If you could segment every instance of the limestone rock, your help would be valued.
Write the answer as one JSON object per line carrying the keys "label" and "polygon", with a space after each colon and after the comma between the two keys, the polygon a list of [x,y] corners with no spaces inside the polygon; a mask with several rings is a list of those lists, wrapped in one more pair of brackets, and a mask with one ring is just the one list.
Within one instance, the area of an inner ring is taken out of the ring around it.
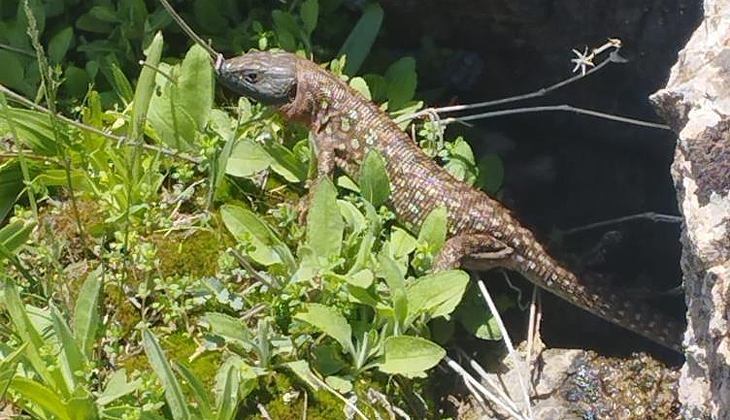
{"label": "limestone rock", "polygon": [[650,97],[657,109],[679,135],[672,170],[681,210],[686,220],[682,235],[683,252],[682,259],[689,324],[684,339],[687,359],[681,374],[679,394],[687,418],[730,419],[730,293],[730,0],[705,0],[704,4],[705,18],[679,55],[666,87]]}

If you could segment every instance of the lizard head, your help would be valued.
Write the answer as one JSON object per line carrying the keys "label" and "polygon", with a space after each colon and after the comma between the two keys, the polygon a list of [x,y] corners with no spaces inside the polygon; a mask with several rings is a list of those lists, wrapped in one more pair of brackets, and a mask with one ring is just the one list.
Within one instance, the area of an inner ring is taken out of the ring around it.
{"label": "lizard head", "polygon": [[254,51],[243,55],[225,60],[217,68],[218,75],[224,85],[240,95],[248,97],[267,105],[283,105],[293,100],[296,93],[296,57],[291,54],[279,52],[262,52]]}

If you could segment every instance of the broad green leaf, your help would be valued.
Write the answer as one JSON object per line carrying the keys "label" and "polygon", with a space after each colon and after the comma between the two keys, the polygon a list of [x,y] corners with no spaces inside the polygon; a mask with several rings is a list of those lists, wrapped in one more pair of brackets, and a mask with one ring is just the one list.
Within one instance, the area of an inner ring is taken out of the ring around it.
{"label": "broad green leaf", "polygon": [[364,269],[354,274],[345,276],[345,278],[348,283],[363,289],[367,289],[373,282],[374,276],[372,272],[368,269]]}
{"label": "broad green leaf", "polygon": [[479,163],[479,185],[487,191],[491,193],[496,193],[502,185],[504,178],[504,164],[501,158],[496,154],[492,154],[491,153],[483,156]]}
{"label": "broad green leaf", "polygon": [[408,313],[411,320],[422,313],[428,314],[430,319],[451,314],[459,303],[463,296],[469,283],[469,277],[465,272],[457,270],[449,270],[427,275],[418,279],[417,281],[409,285],[406,290],[408,305]]}
{"label": "broad green leaf", "polygon": [[17,199],[24,188],[23,177],[20,164],[15,160],[0,164],[0,224],[3,221],[13,207]]}
{"label": "broad green leaf", "polygon": [[226,165],[226,173],[233,176],[242,177],[248,177],[257,173],[269,167],[275,161],[266,150],[253,140],[245,139],[238,142],[234,145]]}
{"label": "broad green leaf", "polygon": [[78,392],[74,394],[84,394],[81,396],[74,396],[67,401],[67,410],[70,417],[76,420],[98,420],[97,406],[94,401],[94,397],[82,388],[78,388]]}
{"label": "broad green leaf", "polygon": [[417,77],[415,69],[415,60],[411,57],[403,57],[389,67],[386,72],[385,77],[388,87],[387,93],[388,103],[388,110],[392,112],[401,108],[409,102],[413,97],[415,93],[417,82]]}
{"label": "broad green leaf", "polygon": [[302,3],[300,11],[300,15],[304,24],[304,29],[309,36],[317,26],[318,14],[318,9],[319,9],[317,0],[306,0]]}
{"label": "broad green leaf", "polygon": [[24,244],[30,235],[34,227],[34,223],[30,223],[26,224],[22,221],[16,221],[9,224],[0,229],[0,242],[9,252],[13,253]]}
{"label": "broad green leaf", "polygon": [[320,343],[315,346],[312,352],[312,357],[311,362],[314,369],[321,374],[325,376],[335,374],[349,365],[342,359],[342,354],[337,346],[331,343]]}
{"label": "broad green leaf", "polygon": [[15,330],[23,342],[27,344],[25,355],[35,371],[42,377],[46,384],[59,390],[66,396],[71,395],[59,369],[49,370],[41,355],[41,348],[46,344],[41,335],[31,321],[28,312],[22,302],[14,283],[6,279],[4,291],[5,305],[10,315],[11,320],[15,326]]}
{"label": "broad green leaf", "polygon": [[351,87],[361,94],[366,99],[370,102],[372,99],[371,93],[367,83],[364,78],[358,77],[353,77],[349,82],[350,87]]}
{"label": "broad green leaf", "polygon": [[342,394],[346,394],[352,391],[353,385],[351,381],[338,376],[329,376],[325,378],[325,383],[334,389]]}
{"label": "broad green leaf", "polygon": [[213,409],[207,392],[205,387],[198,377],[190,370],[182,364],[174,361],[174,369],[184,378],[192,392],[193,396],[196,400],[203,419],[213,419]]}
{"label": "broad green leaf", "polygon": [[98,309],[99,298],[103,281],[102,270],[102,266],[100,266],[88,274],[80,290],[74,309],[73,326],[75,337],[81,350],[88,360],[92,358],[93,346],[100,321],[100,317]]}
{"label": "broad green leaf", "polygon": [[331,307],[315,303],[303,304],[304,311],[296,314],[294,318],[301,320],[310,324],[336,340],[342,347],[345,352],[355,355],[355,353],[352,342],[352,330],[346,319],[335,309]]}
{"label": "broad green leaf", "polygon": [[150,102],[152,98],[155,87],[155,83],[156,69],[160,61],[163,44],[163,38],[161,32],[157,32],[150,45],[145,52],[146,57],[145,64],[142,68],[136,87],[134,98],[134,103],[132,109],[132,120],[130,137],[133,139],[139,139],[144,132],[145,123]]}
{"label": "broad green leaf", "polygon": [[236,412],[239,400],[238,394],[239,386],[239,377],[238,372],[235,366],[231,365],[227,368],[223,389],[218,399],[217,406],[218,415],[217,420],[232,420]]}
{"label": "broad green leaf", "polygon": [[248,210],[238,206],[228,204],[221,206],[220,211],[224,224],[237,240],[253,245],[255,249],[248,254],[258,263],[267,266],[274,264],[284,262],[289,259],[294,260],[291,254],[285,255],[283,259],[281,255],[289,253],[288,248],[283,246],[275,249],[274,246],[282,244],[280,240],[276,237],[271,229],[258,215]]}
{"label": "broad green leaf", "polygon": [[142,379],[138,378],[131,382],[127,381],[126,369],[123,368],[114,372],[108,381],[103,391],[96,400],[97,405],[103,406],[115,401],[122,397],[135,391],[142,383]]}
{"label": "broad green leaf", "polygon": [[0,50],[0,62],[3,63],[0,67],[0,84],[19,91],[22,91],[26,84],[24,77],[24,69],[20,59],[16,53],[10,51]]}
{"label": "broad green leaf", "polygon": [[203,129],[209,120],[213,104],[214,82],[214,76],[209,54],[201,46],[194,44],[187,53],[180,67],[179,79],[177,85],[176,105],[181,107],[187,115],[191,116],[198,130]]}
{"label": "broad green leaf", "polygon": [[445,350],[436,344],[430,341],[419,337],[405,336],[391,336],[386,339],[384,345],[384,351],[385,361],[379,365],[379,369],[384,372],[390,374],[398,374],[411,377],[414,376],[423,376],[425,372],[438,364],[446,354]]}
{"label": "broad green leaf", "polygon": [[477,181],[477,169],[473,152],[471,147],[462,137],[458,137],[453,143],[449,145],[449,162],[443,167],[456,178],[465,182],[471,186]]}
{"label": "broad green leaf", "polygon": [[357,232],[365,228],[365,218],[359,210],[351,202],[343,200],[338,200],[337,202],[341,213],[344,219],[346,224],[353,232]]}
{"label": "broad green leaf", "polygon": [[67,52],[73,38],[73,28],[69,26],[56,33],[50,40],[48,48],[48,55],[52,63],[61,63]]}
{"label": "broad green leaf", "polygon": [[[454,314],[454,318],[458,320],[466,330],[478,338],[485,340],[497,341],[502,339],[502,334],[499,328],[498,323],[488,308],[476,286],[472,285]],[[512,301],[502,302],[498,300],[496,304],[498,308],[507,308],[514,304]]]}
{"label": "broad green leaf", "polygon": [[394,259],[399,259],[405,257],[415,250],[417,245],[417,240],[408,232],[398,227],[394,227],[390,236],[390,250]]}
{"label": "broad green leaf", "polygon": [[274,171],[285,178],[288,182],[302,182],[306,180],[308,175],[308,168],[306,164],[299,160],[297,156],[293,152],[277,142],[273,141],[269,141],[262,144],[262,146],[269,154],[273,161],[271,166]]}
{"label": "broad green leaf", "polygon": [[156,339],[149,330],[144,329],[143,334],[143,346],[151,365],[162,385],[165,391],[165,397],[174,420],[187,420],[191,418],[187,403],[179,383],[173,373],[170,365]]}
{"label": "broad green leaf", "polygon": [[315,253],[319,257],[326,259],[333,255],[339,255],[341,249],[344,224],[337,202],[337,192],[331,181],[327,178],[322,178],[318,184],[314,186],[313,195],[310,208],[307,217],[307,244]]}
{"label": "broad green leaf", "polygon": [[356,74],[369,53],[382,24],[383,16],[383,9],[378,3],[372,3],[365,7],[363,14],[351,32],[338,53],[338,56],[345,55],[347,59],[344,71],[345,74],[352,75]]}
{"label": "broad green leaf", "polygon": [[[50,388],[42,384],[32,380],[20,377],[16,377],[11,382],[10,389],[18,393],[21,397],[30,401],[41,408],[46,412],[54,416],[59,420],[78,420],[71,417],[68,411],[68,406],[59,396],[59,395]],[[20,405],[25,407],[25,404]]]}
{"label": "broad green leaf", "polygon": [[399,332],[403,332],[403,328],[408,314],[408,305],[404,279],[404,275],[396,262],[382,252],[379,257],[380,267],[380,274],[385,280],[390,290],[390,297],[392,301]]}
{"label": "broad green leaf", "polygon": [[35,153],[46,156],[56,156],[60,155],[61,145],[57,143],[55,135],[57,134],[62,142],[68,141],[67,125],[61,121],[58,122],[60,132],[54,134],[53,126],[52,126],[48,115],[38,111],[7,107],[7,112],[0,113],[0,119],[7,122],[7,118],[11,119],[19,139],[26,147],[30,147]]}
{"label": "broad green leaf", "polygon": [[359,184],[362,196],[376,207],[382,205],[387,201],[390,195],[390,184],[384,160],[378,151],[373,149],[366,156],[361,168],[359,178]]}
{"label": "broad green leaf", "polygon": [[53,321],[55,334],[60,343],[61,353],[61,369],[70,390],[76,388],[76,372],[83,373],[86,360],[77,344],[69,327],[62,315],[54,305],[51,305],[51,314]]}
{"label": "broad green leaf", "polygon": [[447,225],[448,221],[446,208],[443,206],[439,206],[431,211],[424,221],[419,233],[418,242],[423,243],[427,243],[434,255],[438,253],[445,243],[448,229]]}
{"label": "broad green leaf", "polygon": [[303,360],[297,360],[297,361],[285,363],[285,366],[289,367],[300,379],[311,387],[315,392],[321,390],[320,380],[316,376],[311,370],[307,362]]}
{"label": "broad green leaf", "polygon": [[232,343],[242,347],[245,349],[252,349],[252,338],[246,326],[244,325],[237,319],[225,314],[213,312],[209,312],[205,314],[203,319],[207,322],[211,329],[212,333],[217,335]]}

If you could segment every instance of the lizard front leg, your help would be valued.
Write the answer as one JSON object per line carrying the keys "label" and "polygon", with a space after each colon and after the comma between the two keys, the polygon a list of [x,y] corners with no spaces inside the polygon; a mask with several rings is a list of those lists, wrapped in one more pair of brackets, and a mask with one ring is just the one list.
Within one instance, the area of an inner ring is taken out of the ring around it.
{"label": "lizard front leg", "polygon": [[503,265],[506,261],[515,251],[503,242],[488,234],[463,234],[451,238],[447,241],[434,260],[433,271],[439,271],[457,268],[468,261],[471,267],[475,261],[480,269],[488,269]]}
{"label": "lizard front leg", "polygon": [[335,166],[335,156],[336,144],[331,137],[324,131],[313,135],[312,147],[314,148],[317,162],[316,174],[314,178],[307,181],[307,186],[308,192],[299,202],[297,207],[299,212],[299,220],[300,224],[305,224],[312,197],[313,187],[324,178],[333,176]]}

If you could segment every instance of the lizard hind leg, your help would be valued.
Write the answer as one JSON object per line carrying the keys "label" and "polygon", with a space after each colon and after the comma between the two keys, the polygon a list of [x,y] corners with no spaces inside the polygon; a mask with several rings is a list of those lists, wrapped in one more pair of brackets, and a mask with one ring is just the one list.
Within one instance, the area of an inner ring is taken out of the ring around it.
{"label": "lizard hind leg", "polygon": [[435,272],[466,266],[477,269],[484,270],[497,267],[505,266],[510,256],[514,253],[514,249],[503,242],[488,234],[463,234],[450,238],[436,256],[432,270]]}

